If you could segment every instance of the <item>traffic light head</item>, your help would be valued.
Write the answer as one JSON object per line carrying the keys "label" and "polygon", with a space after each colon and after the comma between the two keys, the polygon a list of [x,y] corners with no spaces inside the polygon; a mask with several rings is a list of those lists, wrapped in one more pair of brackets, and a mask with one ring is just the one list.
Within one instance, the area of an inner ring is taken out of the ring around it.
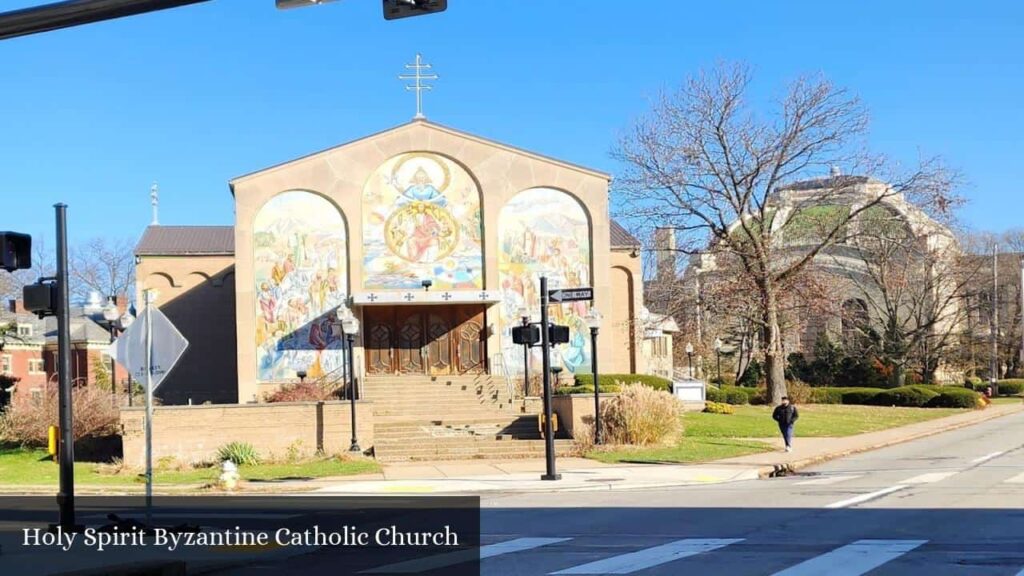
{"label": "traffic light head", "polygon": [[30,269],[32,265],[31,260],[31,236],[25,234],[10,232],[0,232],[0,268],[10,272],[22,269]]}
{"label": "traffic light head", "polygon": [[445,11],[447,7],[447,0],[383,0],[384,17],[388,20],[397,19]]}

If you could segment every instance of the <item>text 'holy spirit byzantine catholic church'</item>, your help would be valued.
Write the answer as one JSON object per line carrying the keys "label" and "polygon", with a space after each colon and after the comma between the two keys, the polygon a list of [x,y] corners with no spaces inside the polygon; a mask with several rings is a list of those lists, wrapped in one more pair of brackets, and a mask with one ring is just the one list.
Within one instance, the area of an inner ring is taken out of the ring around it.
{"label": "text 'holy spirit byzantine catholic church'", "polygon": [[[343,339],[339,318],[348,308],[361,322],[355,345],[356,375],[372,379],[377,376],[488,374],[511,377],[524,373],[524,349],[512,343],[511,330],[526,315],[539,315],[539,277],[546,276],[553,287],[594,286],[594,306],[605,315],[597,350],[603,373],[641,373],[649,371],[641,346],[642,283],[638,242],[608,216],[609,175],[494,142],[419,118],[393,129],[231,180],[236,220],[234,227],[149,226],[137,249],[138,289],[157,289],[158,304],[193,344],[159,392],[166,404],[261,401],[282,384],[304,378],[329,383],[343,379]],[[558,347],[555,357],[568,372],[589,372],[592,351],[585,318],[591,302],[551,306],[552,321],[570,327],[570,343]]]}

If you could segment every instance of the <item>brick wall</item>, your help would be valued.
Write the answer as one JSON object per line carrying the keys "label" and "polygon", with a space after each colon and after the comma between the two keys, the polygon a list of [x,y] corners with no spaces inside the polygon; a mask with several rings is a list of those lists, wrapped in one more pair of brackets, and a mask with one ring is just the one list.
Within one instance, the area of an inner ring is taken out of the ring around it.
{"label": "brick wall", "polygon": [[[183,462],[203,462],[215,460],[217,448],[234,441],[251,443],[263,458],[284,457],[291,446],[297,446],[301,455],[311,456],[321,449],[329,455],[348,451],[351,437],[350,407],[347,402],[303,402],[230,405],[164,406],[154,409],[153,432],[153,464],[161,458],[171,456]],[[120,410],[125,464],[141,467],[145,464],[144,408],[134,407]],[[366,451],[373,446],[373,425],[372,402],[357,402],[357,430],[360,447]]]}

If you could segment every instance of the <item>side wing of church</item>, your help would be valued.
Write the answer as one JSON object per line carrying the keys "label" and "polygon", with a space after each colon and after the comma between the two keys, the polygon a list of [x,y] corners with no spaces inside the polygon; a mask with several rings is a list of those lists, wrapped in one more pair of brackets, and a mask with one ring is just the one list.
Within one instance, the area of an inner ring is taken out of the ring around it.
{"label": "side wing of church", "polygon": [[[539,314],[539,277],[547,276],[552,287],[594,286],[594,305],[604,318],[597,344],[601,373],[646,373],[639,243],[608,217],[609,175],[513,148],[420,119],[384,132],[231,180],[235,206],[233,283],[234,308],[235,338],[206,339],[202,355],[205,363],[231,363],[212,370],[218,374],[237,374],[237,395],[196,389],[165,401],[173,403],[216,401],[229,397],[241,403],[258,402],[285,383],[306,379],[326,383],[343,381],[346,367],[340,316],[350,310],[360,322],[353,358],[357,377],[386,379],[485,374],[520,381],[527,361],[533,373],[540,369],[539,349],[531,360],[511,338],[511,327]],[[568,373],[590,373],[592,353],[589,330],[584,319],[592,303],[579,302],[551,307],[552,321],[570,327],[570,343],[557,347],[554,360]],[[189,266],[203,266],[202,257],[173,253],[174,241],[164,241],[168,248],[139,254],[138,288],[167,287],[167,267],[186,277]],[[162,306],[182,296],[173,290],[160,300]],[[166,390],[172,397],[177,383],[169,377]]]}

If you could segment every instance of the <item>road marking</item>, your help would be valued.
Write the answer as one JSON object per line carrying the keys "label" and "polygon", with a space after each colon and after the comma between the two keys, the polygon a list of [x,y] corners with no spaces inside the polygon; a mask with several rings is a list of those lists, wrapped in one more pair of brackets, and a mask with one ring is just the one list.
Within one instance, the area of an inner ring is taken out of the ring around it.
{"label": "road marking", "polygon": [[866,573],[925,544],[928,540],[860,540],[818,556],[782,571],[778,572],[773,576],[810,576],[824,574],[832,576],[858,576]]}
{"label": "road marking", "polygon": [[1005,451],[998,451],[982,456],[971,461],[972,464],[980,464],[997,457],[1005,453]]}
{"label": "road marking", "polygon": [[953,470],[955,471],[926,473],[902,481],[899,483],[903,485],[912,484],[924,484],[937,482],[943,480],[960,472],[959,470]]}
{"label": "road marking", "polygon": [[830,504],[824,507],[830,509],[842,508],[862,503],[906,488],[909,486],[899,485],[894,486],[873,492],[864,494]]}
{"label": "road marking", "polygon": [[378,567],[360,572],[371,574],[413,574],[459,564],[476,560],[477,558],[482,559],[533,549],[539,547],[571,540],[571,538],[519,538],[512,540],[481,547],[478,551],[474,549],[456,551]]}
{"label": "road marking", "polygon": [[744,539],[684,539],[662,545],[569,568],[550,574],[628,574],[677,560],[711,551],[742,541]]}
{"label": "road marking", "polygon": [[1022,473],[1005,480],[1003,481],[1006,483],[1024,483],[1024,473]]}
{"label": "road marking", "polygon": [[826,477],[797,482],[793,485],[826,485],[854,479],[862,477],[864,475],[840,475],[836,476]]}

